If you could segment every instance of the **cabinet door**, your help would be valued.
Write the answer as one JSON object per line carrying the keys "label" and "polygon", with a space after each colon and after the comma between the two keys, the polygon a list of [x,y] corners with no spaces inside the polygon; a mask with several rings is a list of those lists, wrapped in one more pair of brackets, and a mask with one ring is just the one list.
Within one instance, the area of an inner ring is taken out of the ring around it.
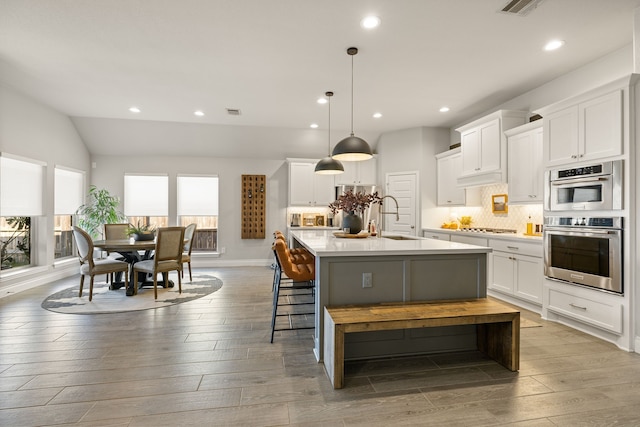
{"label": "cabinet door", "polygon": [[335,176],[329,175],[314,174],[315,165],[312,165],[313,191],[313,198],[311,201],[313,206],[326,206],[335,200],[334,177]]}
{"label": "cabinet door", "polygon": [[357,167],[359,162],[348,162],[344,161],[346,162],[342,162],[344,169],[344,173],[335,175],[335,185],[352,185],[356,184],[357,176]]}
{"label": "cabinet door", "polygon": [[500,252],[495,251],[492,255],[493,261],[493,278],[490,283],[490,289],[498,290],[512,295],[514,288],[515,268],[516,264],[512,255],[508,253]]}
{"label": "cabinet door", "polygon": [[450,234],[446,233],[435,232],[426,230],[423,233],[423,237],[437,240],[450,241]]}
{"label": "cabinet door", "polygon": [[472,175],[477,173],[480,169],[479,161],[480,155],[480,146],[479,129],[473,129],[466,132],[461,135],[462,157],[462,175]]}
{"label": "cabinet door", "polygon": [[575,106],[549,114],[543,118],[544,128],[544,160],[546,166],[560,165],[575,162],[577,158],[578,144],[578,107]]}
{"label": "cabinet door", "polygon": [[523,299],[540,304],[542,303],[543,273],[543,268],[542,259],[534,257],[516,255],[517,267],[514,295]]}
{"label": "cabinet door", "polygon": [[542,127],[520,134],[512,136],[508,138],[508,166],[509,174],[508,181],[509,203],[514,204],[520,203],[524,204],[529,203],[542,203],[543,199],[542,194],[543,183],[542,148]]}
{"label": "cabinet door", "polygon": [[579,160],[599,159],[605,157],[618,155],[622,153],[622,91],[617,91],[610,94],[579,104],[579,138],[580,144],[578,156]]}
{"label": "cabinet door", "polygon": [[496,119],[480,127],[479,132],[480,144],[479,163],[480,171],[485,172],[499,170],[501,165],[501,145],[500,120]]}
{"label": "cabinet door", "polygon": [[357,185],[377,185],[377,160],[375,157],[368,160],[364,161],[357,162],[358,166]]}
{"label": "cabinet door", "polygon": [[310,163],[289,163],[289,205],[294,206],[309,206],[312,202],[314,190],[314,174],[315,166]]}
{"label": "cabinet door", "polygon": [[444,206],[465,205],[465,189],[457,187],[457,179],[461,172],[462,166],[462,158],[461,154],[457,154],[447,157],[442,157],[437,160],[437,205]]}

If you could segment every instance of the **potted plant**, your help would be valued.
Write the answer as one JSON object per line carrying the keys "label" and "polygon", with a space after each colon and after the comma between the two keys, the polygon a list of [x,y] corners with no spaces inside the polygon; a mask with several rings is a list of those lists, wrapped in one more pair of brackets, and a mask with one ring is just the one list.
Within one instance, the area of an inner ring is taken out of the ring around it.
{"label": "potted plant", "polygon": [[363,224],[361,214],[372,204],[381,203],[381,199],[376,192],[372,194],[367,194],[360,192],[355,193],[351,190],[347,190],[344,194],[339,196],[337,200],[328,205],[333,215],[335,215],[340,209],[346,213],[343,218],[342,227],[350,229],[350,234],[357,234],[362,230]]}
{"label": "potted plant", "polygon": [[126,217],[118,208],[121,200],[116,196],[112,196],[107,189],[98,189],[95,185],[91,185],[89,189],[87,203],[79,207],[75,214],[79,216],[78,225],[90,234],[93,239],[104,238],[104,224],[126,222]]}
{"label": "potted plant", "polygon": [[127,231],[127,235],[134,238],[134,240],[139,241],[144,241],[153,240],[155,237],[155,227],[143,224],[139,222],[134,226],[130,224],[129,228]]}

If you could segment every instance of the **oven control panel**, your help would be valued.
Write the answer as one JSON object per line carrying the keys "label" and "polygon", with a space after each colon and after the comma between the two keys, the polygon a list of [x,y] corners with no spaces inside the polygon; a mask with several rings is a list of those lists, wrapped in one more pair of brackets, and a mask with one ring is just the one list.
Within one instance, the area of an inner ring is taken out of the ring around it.
{"label": "oven control panel", "polygon": [[601,174],[603,170],[602,164],[582,167],[563,170],[558,170],[558,178],[565,178],[581,176],[588,175]]}
{"label": "oven control panel", "polygon": [[622,217],[573,217],[551,216],[545,218],[545,226],[570,227],[581,227],[604,228],[615,228],[622,229]]}

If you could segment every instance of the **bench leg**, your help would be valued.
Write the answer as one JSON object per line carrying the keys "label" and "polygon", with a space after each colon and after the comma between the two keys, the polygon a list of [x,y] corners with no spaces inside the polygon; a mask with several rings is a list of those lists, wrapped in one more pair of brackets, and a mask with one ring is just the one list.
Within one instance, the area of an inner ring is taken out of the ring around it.
{"label": "bench leg", "polygon": [[520,334],[520,316],[518,312],[510,322],[479,324],[477,327],[477,341],[478,349],[510,370],[515,372],[519,370]]}
{"label": "bench leg", "polygon": [[326,373],[333,385],[334,389],[339,389],[343,387],[344,383],[344,326],[335,324],[325,308],[324,325],[324,364]]}

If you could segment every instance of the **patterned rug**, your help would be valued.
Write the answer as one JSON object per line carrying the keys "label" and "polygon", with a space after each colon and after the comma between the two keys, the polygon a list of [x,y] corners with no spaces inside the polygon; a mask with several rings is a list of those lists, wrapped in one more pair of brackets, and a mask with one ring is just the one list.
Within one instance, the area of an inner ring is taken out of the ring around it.
{"label": "patterned rug", "polygon": [[173,288],[163,288],[159,284],[158,289],[158,300],[154,299],[153,285],[138,289],[138,294],[130,297],[126,296],[124,287],[118,290],[109,290],[109,286],[104,283],[95,283],[91,303],[89,299],[89,278],[86,278],[82,297],[78,298],[79,280],[77,285],[55,293],[46,298],[41,304],[42,308],[55,312],[70,314],[91,314],[112,313],[153,309],[188,302],[210,294],[220,289],[224,283],[216,277],[208,275],[198,275],[193,277],[193,281],[183,280],[182,285],[182,293],[179,294],[177,280]]}

